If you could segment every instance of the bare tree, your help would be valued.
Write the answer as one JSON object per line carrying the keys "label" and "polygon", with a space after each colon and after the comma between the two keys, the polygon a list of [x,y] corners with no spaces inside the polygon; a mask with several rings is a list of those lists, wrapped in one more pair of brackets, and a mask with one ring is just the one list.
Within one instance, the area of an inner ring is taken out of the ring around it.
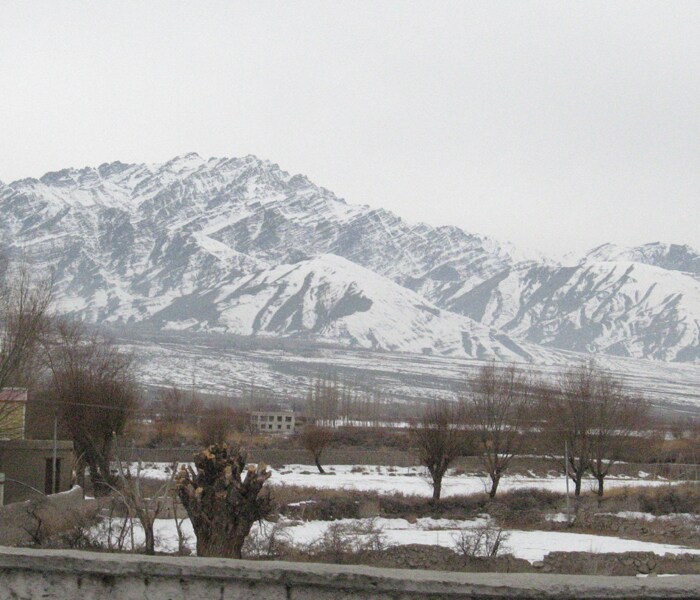
{"label": "bare tree", "polygon": [[52,301],[52,282],[50,278],[38,279],[30,274],[28,267],[11,268],[5,257],[0,258],[0,390],[4,390],[0,407],[0,427],[8,437],[16,437],[24,432],[14,430],[18,427],[22,428],[22,420],[17,418],[17,412],[23,410],[23,402],[17,402],[23,393],[17,387],[27,387],[32,381],[39,369],[39,348],[41,339],[47,328],[49,320],[48,312]]}
{"label": "bare tree", "polygon": [[206,446],[229,443],[234,432],[237,428],[237,422],[238,418],[235,410],[231,407],[221,402],[215,402],[203,409],[199,422],[199,436],[201,444]]}
{"label": "bare tree", "polygon": [[166,509],[169,502],[168,491],[172,484],[176,471],[177,464],[172,464],[171,475],[150,497],[146,497],[142,488],[142,464],[140,460],[137,462],[136,471],[132,473],[130,467],[123,464],[121,460],[117,458],[119,485],[115,490],[128,509],[130,517],[138,519],[144,531],[145,539],[145,555],[155,555],[155,544],[154,525],[155,521]]}
{"label": "bare tree", "polygon": [[514,367],[500,368],[493,365],[483,366],[475,378],[468,382],[467,396],[464,400],[465,415],[481,458],[491,480],[490,497],[495,497],[500,480],[513,458],[520,449],[523,437],[519,427],[527,412],[530,402],[528,379],[526,375]]}
{"label": "bare tree", "polygon": [[595,365],[591,362],[568,371],[561,375],[556,386],[543,386],[539,389],[545,441],[549,449],[550,456],[561,463],[563,468],[574,484],[575,495],[580,496],[583,478],[591,466],[594,428],[595,424],[593,405],[595,400],[597,371]]}
{"label": "bare tree", "polygon": [[78,472],[88,468],[95,495],[106,495],[118,482],[111,470],[114,437],[121,435],[139,403],[139,394],[133,377],[131,357],[121,352],[111,339],[99,333],[90,333],[80,323],[60,322],[46,347],[51,374],[47,392],[74,444],[75,451],[80,460]]}
{"label": "bare tree", "polygon": [[156,423],[156,431],[157,439],[162,442],[173,443],[178,441],[181,428],[185,421],[186,413],[191,410],[192,406],[191,396],[175,386],[161,390],[159,396],[158,419]]}
{"label": "bare tree", "polygon": [[172,504],[172,511],[178,542],[178,555],[185,556],[191,554],[191,552],[187,545],[189,537],[185,532],[183,528],[183,525],[186,515],[180,517],[178,493],[176,487],[171,487],[170,491]]}
{"label": "bare tree", "polygon": [[183,466],[176,477],[178,495],[190,518],[197,538],[197,556],[240,558],[243,545],[253,524],[267,516],[272,508],[269,494],[262,493],[264,484],[271,475],[265,464],[246,466],[246,456],[239,449],[231,448],[224,444],[212,446],[196,455],[194,460],[197,471]]}
{"label": "bare tree", "polygon": [[301,435],[301,441],[303,446],[312,456],[316,466],[321,474],[325,473],[320,461],[322,453],[330,444],[333,437],[333,433],[329,428],[313,424],[308,424],[304,429]]}
{"label": "bare tree", "polygon": [[435,401],[427,406],[419,422],[411,431],[414,443],[417,447],[420,463],[427,468],[431,478],[433,487],[433,501],[438,501],[441,495],[442,481],[447,470],[453,461],[463,453],[466,440],[465,431],[461,423],[461,416],[456,407],[445,401]]}
{"label": "bare tree", "polygon": [[590,471],[598,482],[597,493],[601,497],[604,492],[604,481],[613,465],[623,457],[625,451],[633,440],[640,435],[648,410],[648,404],[643,398],[631,396],[625,389],[623,384],[619,379],[600,371],[594,371],[590,407],[592,419]]}

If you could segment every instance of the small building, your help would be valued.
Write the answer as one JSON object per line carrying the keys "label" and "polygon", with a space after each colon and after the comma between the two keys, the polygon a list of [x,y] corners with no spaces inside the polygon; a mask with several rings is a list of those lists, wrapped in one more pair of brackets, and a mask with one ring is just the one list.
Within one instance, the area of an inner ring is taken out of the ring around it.
{"label": "small building", "polygon": [[53,461],[54,442],[50,440],[15,440],[0,440],[0,472],[5,475],[4,490],[4,503],[7,504],[70,489],[73,463],[73,442],[61,440],[56,442],[56,473],[54,490]]}
{"label": "small building", "polygon": [[[56,449],[56,472],[54,478],[54,441],[50,439],[27,439],[27,418],[28,396],[27,390],[23,388],[1,388],[0,393],[0,472],[4,477],[2,496],[5,504],[21,501],[46,494],[61,492],[70,489],[73,463],[73,441],[57,440],[55,445]],[[47,421],[53,424],[54,419],[52,413]],[[46,407],[41,406],[44,413]]]}
{"label": "small building", "polygon": [[25,435],[27,396],[27,390],[23,388],[2,388],[0,391],[0,440],[24,439]]}
{"label": "small building", "polygon": [[295,415],[293,411],[254,411],[250,413],[250,425],[252,430],[271,433],[281,433],[290,434],[295,432]]}

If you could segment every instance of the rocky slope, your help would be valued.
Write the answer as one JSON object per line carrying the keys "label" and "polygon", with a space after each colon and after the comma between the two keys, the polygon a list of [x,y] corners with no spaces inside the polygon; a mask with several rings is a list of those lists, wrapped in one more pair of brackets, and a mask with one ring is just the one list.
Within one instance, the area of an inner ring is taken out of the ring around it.
{"label": "rocky slope", "polygon": [[441,297],[441,304],[451,310],[498,328],[514,337],[550,347],[581,352],[597,352],[620,356],[693,362],[700,359],[700,281],[681,272],[629,261],[586,261],[578,265],[569,267],[526,267],[506,270],[477,286],[457,289]]}
{"label": "rocky slope", "polygon": [[699,360],[700,260],[692,248],[655,244],[633,249],[602,246],[571,267],[523,254],[508,245],[455,228],[406,223],[391,212],[349,204],[300,175],[290,175],[276,165],[253,157],[204,159],[192,153],[158,165],[111,163],[96,168],[70,169],[0,185],[0,244],[46,268],[55,267],[59,308],[97,322],[132,323],[146,322],[165,328],[225,331],[247,334],[315,337],[361,347],[453,355],[530,359],[544,352],[534,345],[669,360]]}

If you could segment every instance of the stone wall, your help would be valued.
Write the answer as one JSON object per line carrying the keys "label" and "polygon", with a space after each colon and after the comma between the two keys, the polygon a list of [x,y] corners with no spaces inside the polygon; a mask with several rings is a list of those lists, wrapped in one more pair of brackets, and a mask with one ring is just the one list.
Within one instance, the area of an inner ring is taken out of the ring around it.
{"label": "stone wall", "polygon": [[331,600],[484,599],[488,598],[549,599],[663,599],[696,598],[700,587],[700,576],[681,576],[669,578],[603,577],[533,574],[454,573],[414,570],[397,570],[366,567],[293,563],[236,561],[219,559],[154,557],[77,552],[0,548],[0,600],[37,598],[52,599],[78,598],[88,600],[107,598],[190,600],[194,598],[218,598],[222,600]]}
{"label": "stone wall", "polygon": [[[575,523],[577,528],[606,532],[628,538],[662,542],[695,546],[700,538],[700,520],[690,519],[682,515],[671,515],[660,518],[625,518],[609,513],[598,513],[582,510],[577,513]],[[562,523],[553,524],[552,528],[566,530],[566,525]]]}
{"label": "stone wall", "polygon": [[[673,554],[659,555],[649,552],[603,553],[568,552],[551,552],[541,561],[533,564],[534,568],[545,573],[625,576],[641,574],[689,574],[700,575],[700,555],[688,554]],[[700,598],[700,586],[696,592]]]}

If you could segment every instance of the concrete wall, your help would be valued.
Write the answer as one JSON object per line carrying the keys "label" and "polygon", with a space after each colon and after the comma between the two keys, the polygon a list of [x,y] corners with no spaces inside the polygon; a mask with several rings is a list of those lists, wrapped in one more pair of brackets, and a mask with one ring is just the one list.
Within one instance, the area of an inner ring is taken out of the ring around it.
{"label": "concrete wall", "polygon": [[697,598],[700,593],[700,576],[681,576],[670,578],[603,577],[526,574],[471,574],[381,569],[364,567],[293,563],[241,561],[213,559],[149,557],[134,555],[97,554],[82,552],[0,548],[0,600],[39,598],[52,599],[79,598],[83,600],[110,598],[185,600],[215,598],[223,600],[350,600],[465,599],[507,598],[528,599],[594,599]]}
{"label": "concrete wall", "polygon": [[[0,442],[0,472],[4,472],[7,479],[12,479],[23,483],[6,481],[4,491],[4,503],[7,504],[41,496],[46,491],[45,487],[47,471],[47,460],[51,461],[54,443],[50,440],[9,440]],[[59,470],[58,492],[70,489],[72,464],[73,460],[73,443],[68,441],[58,441],[57,457],[60,461]],[[39,492],[31,490],[35,488]]]}

